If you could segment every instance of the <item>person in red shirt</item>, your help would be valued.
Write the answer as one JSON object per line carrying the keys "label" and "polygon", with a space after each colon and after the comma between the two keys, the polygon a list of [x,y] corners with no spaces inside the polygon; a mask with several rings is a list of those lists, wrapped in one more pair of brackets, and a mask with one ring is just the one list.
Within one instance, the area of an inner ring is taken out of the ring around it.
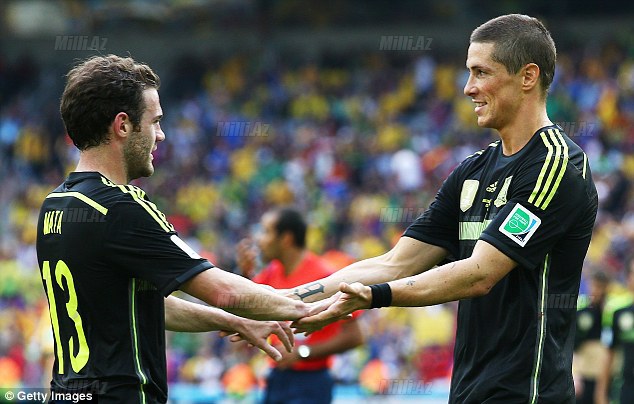
{"label": "person in red shirt", "polygon": [[[257,238],[257,249],[252,240],[246,239],[240,242],[237,251],[237,260],[242,273],[257,283],[269,285],[277,289],[287,289],[320,279],[333,273],[334,269],[323,259],[306,249],[305,242],[307,226],[301,214],[294,209],[280,208],[265,213],[261,219],[261,231]],[[273,367],[267,379],[264,403],[331,403],[334,381],[329,371],[333,356],[363,344],[363,337],[355,315],[353,319],[336,322],[302,339],[298,334],[293,351],[284,355],[281,361],[272,364]],[[258,247],[262,260],[270,263],[256,275]]]}

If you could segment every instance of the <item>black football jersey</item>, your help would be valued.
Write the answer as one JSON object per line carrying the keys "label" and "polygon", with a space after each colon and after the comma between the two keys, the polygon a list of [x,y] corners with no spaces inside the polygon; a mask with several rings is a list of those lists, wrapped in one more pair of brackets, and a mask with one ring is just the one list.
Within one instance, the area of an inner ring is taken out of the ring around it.
{"label": "black football jersey", "polygon": [[518,263],[517,267],[497,283],[487,295],[459,301],[458,320],[450,398],[451,403],[531,402],[565,403],[574,402],[574,390],[571,371],[575,331],[576,306],[582,266],[590,241],[598,207],[598,199],[586,155],[557,125],[541,128],[520,151],[510,156],[504,156],[500,140],[468,157],[454,170],[443,184],[429,208],[404,232],[405,236],[445,248],[449,253],[449,259],[462,259],[470,257],[478,240],[484,240]]}
{"label": "black football jersey", "polygon": [[46,197],[41,208],[37,231],[37,253],[45,292],[48,299],[55,344],[55,358],[51,387],[54,392],[64,393],[78,391],[98,394],[99,403],[150,403],[167,401],[164,298],[193,276],[213,266],[199,256],[180,239],[164,215],[140,188],[130,185],[117,185],[97,172],[76,172],[70,174],[66,181]]}

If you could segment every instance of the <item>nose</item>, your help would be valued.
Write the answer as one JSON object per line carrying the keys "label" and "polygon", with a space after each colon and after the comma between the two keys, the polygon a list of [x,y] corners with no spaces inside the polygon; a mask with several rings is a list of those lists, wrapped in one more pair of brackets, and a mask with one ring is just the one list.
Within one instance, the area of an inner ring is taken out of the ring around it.
{"label": "nose", "polygon": [[466,96],[473,96],[476,92],[476,88],[473,82],[473,75],[471,74],[470,73],[467,81],[464,87],[463,92]]}
{"label": "nose", "polygon": [[156,142],[162,142],[166,137],[159,123],[158,131],[157,129],[156,134]]}

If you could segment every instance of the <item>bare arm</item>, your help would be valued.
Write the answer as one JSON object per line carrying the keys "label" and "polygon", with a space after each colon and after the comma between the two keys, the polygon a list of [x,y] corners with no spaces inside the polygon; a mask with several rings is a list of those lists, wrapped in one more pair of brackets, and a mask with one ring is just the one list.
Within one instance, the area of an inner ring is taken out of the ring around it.
{"label": "bare arm", "polygon": [[[310,354],[309,359],[313,359],[325,357],[331,355],[339,354],[363,344],[364,338],[358,322],[355,318],[341,323],[341,328],[337,334],[327,340],[310,345]],[[283,359],[278,362],[277,367],[281,369],[288,368],[294,365],[296,362],[305,360],[299,356],[298,347],[297,345],[290,354],[283,353]]]}
{"label": "bare arm", "polygon": [[607,356],[605,363],[601,364],[602,368],[597,378],[595,392],[594,400],[596,404],[609,404],[609,387],[611,383],[611,377],[613,364],[614,360],[615,352],[614,350],[610,349]]}
{"label": "bare arm", "polygon": [[322,310],[324,306],[316,305],[310,306],[299,301],[284,297],[245,278],[219,269],[211,269],[200,273],[181,285],[181,290],[211,305],[240,316],[258,320],[294,320],[315,312]]}
{"label": "bare arm", "polygon": [[441,266],[419,275],[394,281],[389,283],[392,290],[392,306],[427,306],[457,300],[482,296],[486,295],[496,283],[516,267],[517,263],[491,245],[484,241],[478,241],[471,257]]}
{"label": "bare arm", "polygon": [[[417,275],[389,282],[392,293],[392,306],[425,306],[463,299],[486,295],[496,283],[518,265],[511,259],[489,244],[484,241],[478,241],[471,257],[441,266]],[[298,330],[311,332],[328,324],[355,310],[369,308],[372,300],[372,293],[369,287],[357,283],[352,285],[342,284],[339,289],[345,293],[340,299],[327,310],[312,317],[300,320],[296,325],[300,326]]]}
{"label": "bare arm", "polygon": [[266,341],[271,334],[276,334],[288,352],[292,352],[293,338],[291,331],[287,324],[270,321],[264,322],[242,318],[216,308],[194,303],[169,295],[165,300],[165,326],[167,330],[186,332],[202,332],[222,330],[240,334],[241,338],[261,349],[275,360],[280,360],[283,355]]}
{"label": "bare arm", "polygon": [[342,322],[340,331],[333,337],[323,342],[311,345],[311,349],[310,358],[317,358],[342,353],[361,345],[364,343],[364,337],[359,323],[356,319],[353,319]]}
{"label": "bare arm", "polygon": [[446,257],[447,251],[443,248],[419,241],[409,237],[401,237],[395,246],[388,252],[380,256],[367,259],[354,263],[320,280],[302,285],[288,291],[288,296],[307,302],[314,302],[328,297],[339,291],[340,283],[351,283],[358,282],[364,285],[368,285],[391,281],[420,273],[428,270]]}

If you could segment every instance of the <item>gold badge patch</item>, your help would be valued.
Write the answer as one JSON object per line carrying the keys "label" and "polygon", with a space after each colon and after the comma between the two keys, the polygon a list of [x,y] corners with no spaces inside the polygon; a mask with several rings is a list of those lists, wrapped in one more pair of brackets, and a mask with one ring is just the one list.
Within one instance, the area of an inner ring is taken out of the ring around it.
{"label": "gold badge patch", "polygon": [[464,181],[460,197],[460,209],[465,213],[473,204],[474,199],[478,189],[479,184],[479,180],[473,180],[469,179]]}

